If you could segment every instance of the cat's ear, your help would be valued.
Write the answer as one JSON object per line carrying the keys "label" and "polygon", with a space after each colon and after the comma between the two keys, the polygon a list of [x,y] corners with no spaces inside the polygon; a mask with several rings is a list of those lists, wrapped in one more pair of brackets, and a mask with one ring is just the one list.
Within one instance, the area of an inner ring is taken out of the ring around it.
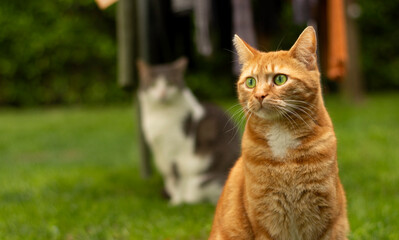
{"label": "cat's ear", "polygon": [[244,64],[253,58],[258,54],[258,51],[250,46],[249,44],[244,41],[237,35],[235,35],[233,39],[233,42],[237,52],[240,64]]}
{"label": "cat's ear", "polygon": [[140,59],[138,59],[136,63],[137,63],[137,65],[138,71],[141,76],[145,75],[149,72],[149,68],[150,68],[148,64],[144,61]]}
{"label": "cat's ear", "polygon": [[179,69],[183,70],[182,71],[186,70],[188,63],[188,59],[185,57],[181,57],[179,58],[172,63],[173,65],[174,66]]}
{"label": "cat's ear", "polygon": [[308,70],[313,70],[317,69],[317,52],[316,54],[317,46],[316,33],[313,27],[309,26],[303,31],[289,51],[292,57],[293,57],[304,64]]}

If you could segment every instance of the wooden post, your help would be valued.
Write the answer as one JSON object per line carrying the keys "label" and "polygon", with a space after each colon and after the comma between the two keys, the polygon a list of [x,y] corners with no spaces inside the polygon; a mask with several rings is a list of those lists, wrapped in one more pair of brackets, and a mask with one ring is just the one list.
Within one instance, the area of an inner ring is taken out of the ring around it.
{"label": "wooden post", "polygon": [[[137,19],[138,23],[137,25],[139,53],[140,59],[144,60],[149,63],[149,51],[150,47],[149,42],[149,36],[148,32],[150,28],[149,23],[149,19],[148,15],[149,11],[149,0],[137,0],[136,4],[137,10]],[[141,117],[141,113],[138,96],[136,97],[136,104],[138,120],[139,139],[140,161],[140,170],[142,178],[147,178],[152,175],[151,160],[151,154],[148,145],[145,140],[144,135],[142,128]]]}
{"label": "wooden post", "polygon": [[346,0],[347,24],[348,58],[348,69],[346,78],[341,85],[341,89],[344,97],[348,99],[355,104],[361,103],[364,99],[364,93],[362,81],[362,77],[361,70],[359,64],[359,52],[360,46],[358,29],[357,24],[357,19],[359,16],[361,11],[355,0]]}
{"label": "wooden post", "polygon": [[148,178],[152,175],[151,160],[151,155],[149,147],[145,140],[141,122],[141,111],[139,101],[137,96],[136,99],[135,103],[136,101],[137,122],[138,123],[137,128],[139,135],[139,139],[140,163],[140,171],[142,178]]}
{"label": "wooden post", "polygon": [[118,83],[121,87],[126,88],[132,88],[136,76],[135,69],[135,61],[136,57],[135,44],[135,34],[136,30],[135,11],[135,0],[119,0],[117,7],[117,24],[118,58]]}
{"label": "wooden post", "polygon": [[[134,82],[137,75],[136,70],[137,50],[136,43],[138,27],[137,27],[136,8],[142,5],[137,5],[136,0],[119,0],[117,8],[117,26],[118,48],[118,82],[120,86],[131,91],[132,91]],[[142,178],[147,178],[151,175],[150,152],[144,138],[141,126],[141,113],[137,96],[134,97],[136,108],[137,123],[138,139],[140,155],[139,157],[140,171]],[[140,41],[141,49],[147,50],[146,41]],[[141,50],[140,55],[144,57],[146,56],[146,52]],[[138,0],[141,2],[148,2],[146,1]],[[146,36],[140,33],[140,36]]]}
{"label": "wooden post", "polygon": [[138,29],[139,55],[141,59],[147,61],[145,62],[149,62],[149,57],[150,59],[149,52],[150,47],[149,44],[149,34],[148,32],[150,28],[148,15],[149,13],[149,0],[137,0],[137,7],[138,25]]}

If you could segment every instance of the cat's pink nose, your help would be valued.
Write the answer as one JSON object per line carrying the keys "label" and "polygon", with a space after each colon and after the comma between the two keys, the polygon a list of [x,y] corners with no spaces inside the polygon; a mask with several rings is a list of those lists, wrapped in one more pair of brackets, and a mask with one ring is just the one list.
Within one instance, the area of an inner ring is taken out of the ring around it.
{"label": "cat's pink nose", "polygon": [[262,104],[262,103],[264,99],[268,94],[266,94],[262,93],[264,94],[255,94],[255,98],[259,100],[258,101]]}

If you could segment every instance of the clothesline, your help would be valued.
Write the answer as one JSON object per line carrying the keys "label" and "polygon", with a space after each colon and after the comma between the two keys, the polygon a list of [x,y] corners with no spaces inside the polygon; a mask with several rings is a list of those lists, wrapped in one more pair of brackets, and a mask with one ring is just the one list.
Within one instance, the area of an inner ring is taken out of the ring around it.
{"label": "clothesline", "polygon": [[[328,78],[334,80],[341,80],[345,77],[347,70],[348,55],[347,50],[346,21],[344,0],[326,0],[326,6],[327,40],[325,43],[327,52],[326,73]],[[212,53],[212,48],[209,31],[209,26],[211,15],[209,0],[196,1],[186,4],[191,1],[176,0],[172,0],[174,10],[178,9],[190,7],[194,10],[196,33],[196,41],[198,52],[203,55],[208,56]],[[234,33],[238,34],[256,48],[256,35],[254,31],[254,25],[250,1],[235,0],[231,0],[233,12],[233,23]],[[311,10],[308,6],[315,6],[318,0],[292,0],[293,7],[295,11],[294,17],[294,21],[311,19]],[[119,0],[95,0],[100,9],[105,9]],[[235,65],[234,69],[235,73],[239,69]]]}

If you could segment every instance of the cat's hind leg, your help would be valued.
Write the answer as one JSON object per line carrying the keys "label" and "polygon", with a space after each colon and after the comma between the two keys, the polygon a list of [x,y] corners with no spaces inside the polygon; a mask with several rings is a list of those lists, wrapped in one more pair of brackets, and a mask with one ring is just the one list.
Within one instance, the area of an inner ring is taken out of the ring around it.
{"label": "cat's hind leg", "polygon": [[216,203],[220,195],[222,189],[221,185],[214,182],[210,182],[203,186],[204,180],[204,176],[200,175],[196,175],[198,176],[193,176],[182,179],[184,182],[184,188],[181,189],[184,191],[184,201],[191,204],[200,202],[205,201],[209,201],[213,203]]}

